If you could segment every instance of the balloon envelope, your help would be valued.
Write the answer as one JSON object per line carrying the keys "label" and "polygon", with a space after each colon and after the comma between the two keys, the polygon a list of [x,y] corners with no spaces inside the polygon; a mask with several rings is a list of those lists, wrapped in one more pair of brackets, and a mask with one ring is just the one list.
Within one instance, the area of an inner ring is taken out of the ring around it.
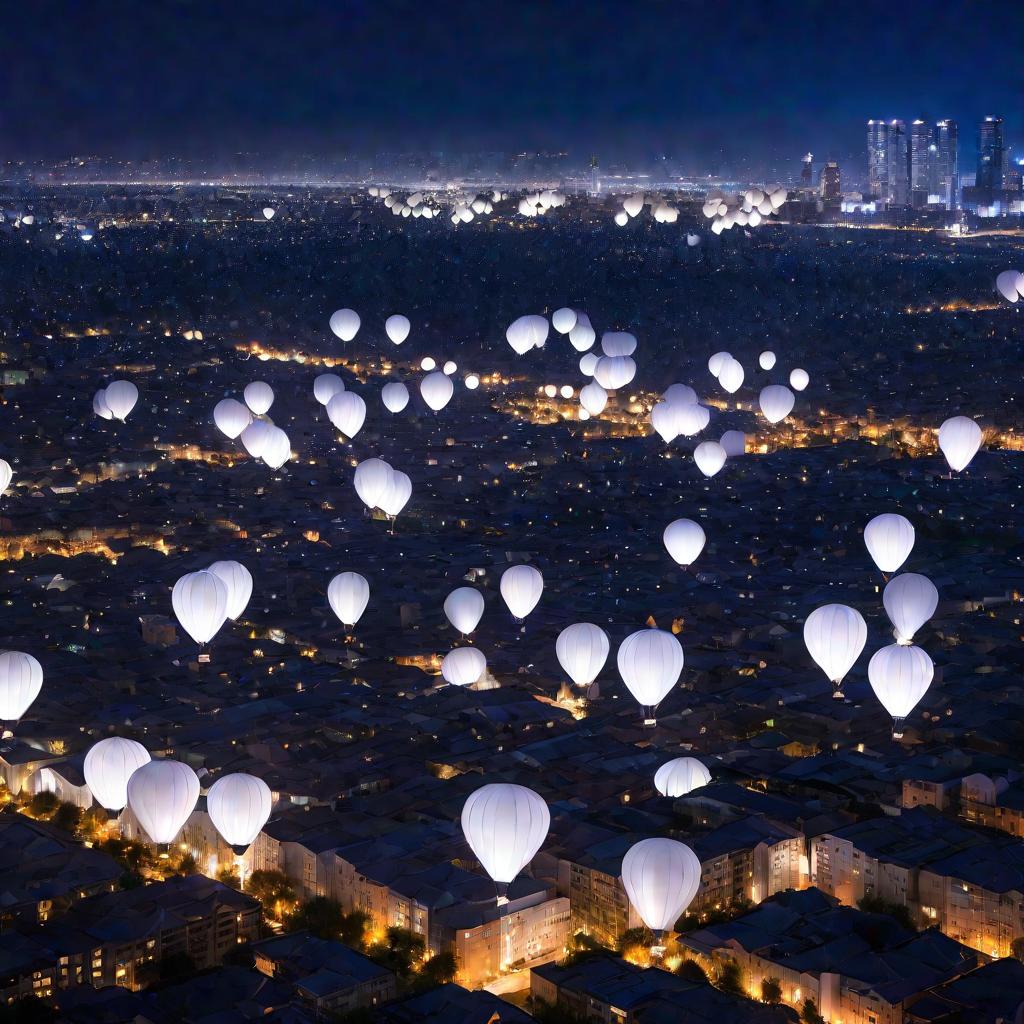
{"label": "balloon envelope", "polygon": [[38,660],[32,655],[17,651],[5,651],[0,654],[0,722],[14,722],[20,719],[39,695],[43,682],[43,670]]}
{"label": "balloon envelope", "polygon": [[331,373],[319,374],[315,379],[313,386],[314,396],[319,404],[326,406],[334,395],[345,390],[344,382],[338,375]]}
{"label": "balloon envelope", "polygon": [[793,409],[795,402],[795,396],[791,390],[781,385],[769,385],[760,391],[759,400],[759,405],[763,415],[771,423],[777,423],[784,419]]}
{"label": "balloon envelope", "polygon": [[214,409],[214,420],[217,427],[230,439],[237,439],[253,420],[248,408],[234,398],[227,398],[217,403]]}
{"label": "balloon envelope", "polygon": [[435,371],[428,374],[420,383],[420,392],[426,404],[435,412],[439,411],[445,407],[451,399],[454,392],[454,386],[448,376],[440,371]]}
{"label": "balloon envelope", "polygon": [[387,384],[382,388],[381,395],[383,403],[390,413],[396,414],[404,410],[408,404],[410,396],[407,386],[400,382],[392,382]]}
{"label": "balloon envelope", "polygon": [[139,395],[138,389],[132,382],[124,380],[117,380],[108,385],[104,394],[106,404],[115,418],[124,421],[137,403]]}
{"label": "balloon envelope", "polygon": [[623,859],[621,871],[622,882],[630,902],[648,928],[658,934],[671,929],[687,909],[697,892],[701,881],[701,862],[687,845],[671,839],[658,837],[641,840],[629,849]]}
{"label": "balloon envelope", "polygon": [[350,391],[344,391],[331,398],[326,407],[328,417],[333,425],[344,435],[349,438],[353,438],[360,430],[365,420],[366,412],[366,404],[360,396]]}
{"label": "balloon envelope", "polygon": [[669,554],[679,565],[687,567],[695,561],[702,551],[706,542],[705,530],[693,520],[681,518],[670,523],[665,529],[663,535],[663,542]]}
{"label": "balloon envelope", "polygon": [[463,635],[467,635],[473,632],[479,623],[483,613],[485,604],[483,596],[476,590],[470,587],[460,587],[450,593],[445,600],[443,608],[446,616],[451,625]]}
{"label": "balloon envelope", "polygon": [[576,311],[566,306],[555,311],[551,319],[552,325],[557,332],[564,335],[569,334],[576,325],[578,318]]}
{"label": "balloon envelope", "polygon": [[485,870],[496,883],[508,885],[533,858],[546,838],[550,825],[550,813],[544,800],[535,792],[525,787],[509,783],[496,783],[482,786],[468,797],[462,811],[461,822],[466,840]]}
{"label": "balloon envelope", "polygon": [[227,618],[229,593],[226,585],[218,575],[207,569],[183,575],[175,584],[172,593],[172,607],[181,626],[196,643],[203,645],[212,640]]}
{"label": "balloon envelope", "polygon": [[938,590],[926,576],[910,572],[897,575],[886,584],[883,593],[883,605],[894,627],[898,642],[909,643],[917,631],[934,615],[938,602]]}
{"label": "balloon envelope", "polygon": [[217,576],[224,584],[228,590],[227,607],[227,616],[234,621],[244,612],[251,597],[253,586],[253,578],[247,568],[239,562],[231,560],[224,560],[213,563],[207,570]]}
{"label": "balloon envelope", "polygon": [[717,441],[705,441],[698,445],[694,452],[694,460],[698,467],[705,476],[710,478],[717,474],[725,464],[727,456],[724,447]]}
{"label": "balloon envelope", "polygon": [[570,625],[562,630],[556,640],[556,654],[561,667],[577,686],[588,686],[594,681],[606,662],[610,648],[608,636],[602,629],[593,623],[581,622]]}
{"label": "balloon envelope", "polygon": [[175,839],[196,806],[200,792],[199,780],[192,768],[181,762],[170,760],[152,760],[137,769],[130,777],[127,786],[128,805],[152,842],[161,845],[169,844]]}
{"label": "balloon envelope", "polygon": [[513,566],[505,570],[500,581],[500,591],[507,606],[514,617],[519,620],[525,619],[535,608],[542,594],[544,583],[542,574],[533,566],[524,564]]}
{"label": "balloon envelope", "polygon": [[369,600],[369,585],[364,576],[347,570],[333,577],[328,586],[328,601],[333,611],[344,626],[352,627],[357,623],[365,610]]}
{"label": "balloon envelope", "polygon": [[929,688],[934,674],[934,667],[931,659],[920,647],[894,644],[878,650],[872,657],[868,666],[869,681],[874,692],[884,707],[894,719],[894,734],[900,736],[899,722],[910,714]]}
{"label": "balloon envelope", "polygon": [[402,344],[407,338],[411,329],[411,324],[408,318],[400,314],[389,316],[385,322],[385,330],[390,340],[396,345]]}
{"label": "balloon envelope", "polygon": [[90,748],[85,757],[83,767],[85,780],[93,796],[99,805],[109,812],[120,812],[128,803],[127,785],[132,773],[151,760],[151,755],[141,743],[127,738],[112,736],[99,741]]}
{"label": "balloon envelope", "polygon": [[681,797],[696,789],[708,784],[711,780],[710,772],[702,762],[692,757],[680,757],[663,764],[657,771],[654,778],[655,787],[661,795],[673,798]]}
{"label": "balloon envelope", "polygon": [[683,649],[675,636],[665,631],[650,628],[634,632],[623,641],[617,652],[617,664],[620,675],[632,695],[643,708],[655,708],[677,683],[684,665]]}
{"label": "balloon envelope", "polygon": [[329,323],[330,328],[337,337],[345,343],[353,340],[360,327],[361,321],[357,313],[353,309],[343,308],[332,314]]}
{"label": "balloon envelope", "polygon": [[218,778],[209,789],[206,799],[207,811],[212,822],[223,839],[239,853],[254,842],[269,818],[273,803],[271,790],[263,780],[246,773],[232,773]]}
{"label": "balloon envelope", "polygon": [[957,416],[948,419],[940,426],[938,434],[938,443],[951,469],[957,472],[964,470],[969,464],[980,447],[982,440],[982,431],[976,422],[964,416]]}
{"label": "balloon envelope", "polygon": [[809,383],[809,376],[806,370],[798,368],[792,371],[790,375],[790,385],[794,390],[799,391],[805,390]]}
{"label": "balloon envelope", "polygon": [[243,396],[247,407],[256,415],[266,415],[274,400],[274,394],[270,385],[262,381],[248,383],[244,389]]}
{"label": "balloon envelope", "polygon": [[873,518],[864,528],[864,540],[869,553],[880,571],[887,574],[895,572],[908,558],[913,548],[915,540],[915,531],[913,525],[903,515],[892,513],[884,513]]}
{"label": "balloon envelope", "polygon": [[468,686],[477,682],[483,674],[486,668],[486,659],[480,650],[474,647],[465,647],[452,650],[442,659],[441,670],[442,676],[449,684],[459,686]]}
{"label": "balloon envelope", "polygon": [[841,604],[828,604],[815,609],[805,620],[803,634],[805,645],[812,658],[837,688],[863,651],[867,638],[867,628],[864,619],[857,610]]}

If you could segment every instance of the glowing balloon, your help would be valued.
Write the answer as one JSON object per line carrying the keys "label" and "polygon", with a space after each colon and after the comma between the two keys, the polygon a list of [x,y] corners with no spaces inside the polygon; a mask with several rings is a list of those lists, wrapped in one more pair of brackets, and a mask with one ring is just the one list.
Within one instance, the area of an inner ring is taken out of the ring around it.
{"label": "glowing balloon", "polygon": [[540,796],[528,788],[510,783],[495,783],[486,785],[475,791],[466,799],[461,816],[461,825],[468,844],[487,873],[501,888],[511,883],[533,858],[546,838],[550,825],[550,814],[546,804]]}
{"label": "glowing balloon", "polygon": [[164,846],[173,842],[195,808],[200,792],[200,782],[195,772],[186,764],[172,760],[152,760],[136,769],[128,780],[127,789],[128,804],[139,823],[153,843]]}
{"label": "glowing balloon", "polygon": [[798,368],[792,371],[790,375],[790,385],[794,390],[799,391],[805,390],[809,383],[809,376],[806,370]]}
{"label": "glowing balloon", "polygon": [[759,365],[762,370],[769,371],[775,366],[777,359],[775,353],[769,350],[767,350],[760,353],[759,358]]}
{"label": "glowing balloon", "polygon": [[410,396],[407,386],[400,382],[392,382],[383,386],[381,393],[383,403],[389,412],[396,414],[405,409],[408,404]]}
{"label": "glowing balloon", "polygon": [[286,433],[278,427],[271,426],[261,453],[261,457],[265,463],[273,469],[278,469],[291,458],[291,448],[290,441]]}
{"label": "glowing balloon", "polygon": [[464,636],[471,634],[477,628],[483,613],[485,605],[483,596],[476,590],[470,587],[460,587],[450,593],[444,602],[443,609],[450,624]]}
{"label": "glowing balloon", "polygon": [[580,352],[585,352],[592,347],[596,339],[596,333],[587,314],[580,312],[577,316],[577,320],[569,333],[569,339],[574,349]]}
{"label": "glowing balloon", "polygon": [[43,670],[38,660],[32,655],[16,651],[5,651],[0,654],[0,722],[16,722],[21,718],[39,695],[43,682]]}
{"label": "glowing balloon", "polygon": [[900,568],[909,556],[915,543],[915,531],[913,526],[904,516],[893,513],[884,513],[873,518],[864,528],[864,541],[870,555],[881,572],[885,574],[893,573]]}
{"label": "glowing balloon", "polygon": [[579,397],[581,405],[590,415],[597,416],[602,412],[607,404],[608,396],[604,388],[597,381],[593,381],[581,389]]}
{"label": "glowing balloon", "polygon": [[235,560],[222,560],[212,564],[208,570],[223,582],[228,592],[226,611],[227,617],[234,621],[245,611],[251,597],[253,588],[253,577],[245,566]]}
{"label": "glowing balloon", "polygon": [[535,608],[542,594],[544,583],[542,574],[533,566],[524,564],[513,566],[505,570],[500,581],[500,591],[507,606],[515,619],[522,622]]}
{"label": "glowing balloon", "polygon": [[350,391],[344,391],[332,397],[326,407],[328,418],[340,433],[351,439],[357,434],[362,427],[366,417],[366,404],[360,396]]}
{"label": "glowing balloon", "polygon": [[743,432],[735,430],[729,430],[722,435],[720,442],[728,457],[735,457],[744,455],[746,451],[746,437]]}
{"label": "glowing balloon", "polygon": [[620,676],[628,689],[644,711],[647,723],[654,724],[654,710],[677,683],[684,665],[683,649],[675,636],[665,631],[650,628],[634,632],[623,641],[618,650],[617,663]]}
{"label": "glowing balloon", "polygon": [[706,543],[706,534],[702,527],[692,519],[680,518],[670,523],[664,530],[663,541],[668,553],[680,566],[689,567],[702,552]]}
{"label": "glowing balloon", "polygon": [[337,310],[330,318],[329,325],[333,333],[344,342],[351,342],[358,332],[361,323],[359,315],[353,310],[346,308]]}
{"label": "glowing balloon", "polygon": [[919,647],[907,645],[894,644],[878,650],[872,657],[868,666],[869,682],[877,698],[893,718],[893,736],[898,739],[902,734],[902,722],[908,716],[930,687],[935,672],[931,658]]}
{"label": "glowing balloon", "polygon": [[694,452],[694,461],[703,474],[710,478],[717,474],[725,464],[727,456],[725,450],[718,441],[705,441],[698,445]]}
{"label": "glowing balloon", "polygon": [[636,363],[630,356],[604,356],[599,358],[594,371],[594,378],[600,386],[607,390],[617,390],[626,386],[634,379],[636,372]]}
{"label": "glowing balloon", "polygon": [[725,391],[731,394],[735,393],[742,385],[745,376],[743,367],[738,360],[730,357],[722,366],[718,375],[719,382]]}
{"label": "glowing balloon", "polygon": [[236,855],[241,856],[255,840],[270,817],[273,801],[271,790],[263,780],[247,773],[232,773],[220,777],[210,786],[206,799],[207,812],[214,826],[227,844],[232,847]]}
{"label": "glowing balloon", "polygon": [[442,659],[441,670],[442,676],[449,684],[457,686],[468,686],[477,682],[481,677],[486,669],[486,658],[479,649],[472,647],[465,647],[452,650]]}
{"label": "glowing balloon", "polygon": [[106,420],[113,420],[113,414],[106,402],[105,389],[100,389],[94,394],[93,401],[93,410],[95,414]]}
{"label": "glowing balloon", "polygon": [[85,757],[83,767],[85,781],[98,804],[110,814],[122,811],[128,803],[127,787],[129,779],[136,770],[151,761],[151,755],[141,743],[131,739],[113,736],[100,740],[91,747]]}
{"label": "glowing balloon", "polygon": [[391,483],[392,467],[385,461],[375,458],[371,458],[360,462],[355,471],[354,478],[354,483],[357,494],[369,510],[379,507]]}
{"label": "glowing balloon", "polygon": [[537,347],[541,347],[545,344],[549,331],[548,321],[541,315],[526,315],[518,318],[506,329],[506,339],[516,353],[522,355],[531,349]]}
{"label": "glowing balloon", "polygon": [[241,433],[240,438],[244,448],[254,458],[261,458],[272,435],[273,425],[265,420],[255,420],[245,427]]}
{"label": "glowing balloon", "polygon": [[13,471],[10,465],[6,460],[0,459],[0,497],[6,492],[13,477]]}
{"label": "glowing balloon", "polygon": [[274,216],[276,211],[271,207],[267,206],[262,209],[262,214],[267,221],[271,220]]}
{"label": "glowing balloon", "polygon": [[357,624],[368,604],[370,591],[368,582],[362,575],[350,571],[341,573],[332,578],[328,586],[328,600],[332,609],[342,624],[350,628]]}
{"label": "glowing balloon", "polygon": [[713,376],[719,377],[723,369],[732,359],[731,354],[725,351],[721,351],[714,354],[708,361],[708,367]]}
{"label": "glowing balloon", "polygon": [[214,409],[214,420],[217,427],[230,439],[237,439],[253,420],[248,408],[233,398],[229,398],[218,402]]}
{"label": "glowing balloon", "polygon": [[685,912],[699,889],[701,878],[701,863],[692,850],[684,844],[671,839],[658,837],[642,840],[631,847],[623,858],[621,876],[629,901],[645,924],[660,938],[664,932],[672,929],[675,923]]}
{"label": "glowing balloon", "polygon": [[403,471],[393,470],[388,487],[381,499],[380,507],[385,514],[394,519],[400,514],[411,497],[412,491],[411,479]]}
{"label": "glowing balloon", "polygon": [[928,578],[920,574],[907,572],[898,575],[888,582],[883,591],[883,604],[895,631],[897,642],[907,644],[911,642],[915,633],[934,615],[938,602],[938,590]]}
{"label": "glowing balloon", "polygon": [[172,591],[172,605],[175,615],[185,632],[200,646],[210,642],[226,620],[229,596],[228,588],[219,575],[207,570],[201,570],[184,575],[176,583]]}
{"label": "glowing balloon", "polygon": [[265,415],[269,410],[274,400],[274,392],[267,382],[257,381],[249,384],[244,388],[243,397],[248,408],[256,415]]}
{"label": "glowing balloon", "polygon": [[556,655],[562,668],[577,686],[590,686],[605,665],[610,648],[609,640],[606,633],[599,626],[586,622],[579,622],[569,626],[562,630],[556,640]]}
{"label": "glowing balloon", "polygon": [[865,621],[857,610],[841,604],[828,604],[815,609],[805,620],[803,634],[805,645],[812,658],[835,686],[835,697],[841,697],[841,683],[862,652],[867,641],[867,629]]}
{"label": "glowing balloon", "polygon": [[952,471],[960,472],[967,467],[980,447],[982,440],[982,431],[976,422],[964,416],[957,416],[945,420],[938,431],[938,443]]}
{"label": "glowing balloon", "polygon": [[138,389],[132,382],[124,380],[117,380],[108,385],[104,394],[106,404],[114,418],[124,421],[136,405],[139,395]]}
{"label": "glowing balloon", "polygon": [[407,339],[411,329],[411,324],[409,319],[403,315],[397,314],[389,316],[385,322],[385,329],[388,336],[392,343],[396,345],[400,345]]}
{"label": "glowing balloon", "polygon": [[696,404],[699,398],[693,388],[681,383],[673,383],[665,392],[662,397],[663,401],[670,404],[682,406]]}
{"label": "glowing balloon", "polygon": [[555,311],[551,319],[552,325],[557,332],[564,335],[569,334],[577,324],[578,316],[575,310],[567,307],[563,307]]}
{"label": "glowing balloon", "polygon": [[316,377],[313,385],[314,397],[319,404],[326,406],[334,395],[345,390],[344,382],[338,375],[331,373],[324,373]]}
{"label": "glowing balloon", "polygon": [[657,771],[654,778],[655,787],[661,795],[673,798],[681,797],[711,782],[711,775],[706,766],[695,758],[686,756],[674,759],[662,765]]}
{"label": "glowing balloon", "polygon": [[791,390],[781,385],[769,385],[760,392],[759,403],[762,413],[770,423],[777,423],[784,419],[793,409],[795,402],[795,396]]}
{"label": "glowing balloon", "polygon": [[423,378],[420,384],[420,391],[424,401],[433,411],[438,412],[446,406],[454,394],[454,387],[449,377],[441,371],[434,371]]}
{"label": "glowing balloon", "polygon": [[631,332],[606,332],[602,335],[601,348],[606,357],[631,357],[637,348],[637,339]]}

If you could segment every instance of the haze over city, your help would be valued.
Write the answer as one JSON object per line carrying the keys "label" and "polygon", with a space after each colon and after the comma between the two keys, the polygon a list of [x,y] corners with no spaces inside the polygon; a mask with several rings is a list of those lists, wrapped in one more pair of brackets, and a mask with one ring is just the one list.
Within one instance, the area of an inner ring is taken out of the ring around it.
{"label": "haze over city", "polygon": [[0,1024],[826,1024],[1001,1024],[1024,1021],[1024,535],[1022,531],[1024,236],[1023,12],[1019,5],[623,4],[183,3],[45,3],[6,11],[0,167]]}

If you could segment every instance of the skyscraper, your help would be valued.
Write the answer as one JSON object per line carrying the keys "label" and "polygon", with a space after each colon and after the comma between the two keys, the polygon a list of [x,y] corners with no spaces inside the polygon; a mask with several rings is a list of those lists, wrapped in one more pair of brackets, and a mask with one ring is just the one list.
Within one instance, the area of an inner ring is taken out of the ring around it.
{"label": "skyscraper", "polygon": [[1003,119],[999,117],[988,116],[979,124],[978,135],[978,160],[976,182],[976,188],[997,191],[1002,189],[1006,168],[1006,152],[1003,139]]}
{"label": "skyscraper", "polygon": [[822,169],[820,175],[820,195],[825,201],[838,200],[841,196],[841,180],[838,162],[830,160]]}
{"label": "skyscraper", "polygon": [[812,166],[813,156],[809,151],[803,158],[801,173],[801,187],[807,189],[812,188]]}
{"label": "skyscraper", "polygon": [[910,198],[910,171],[908,141],[905,122],[898,119],[887,121],[871,119],[867,126],[869,189],[884,205],[898,207],[906,206]]}
{"label": "skyscraper", "polygon": [[950,119],[936,121],[934,136],[935,158],[935,186],[934,191],[948,211],[959,207],[958,141],[958,129],[957,122]]}
{"label": "skyscraper", "polygon": [[910,150],[910,189],[911,205],[916,208],[922,208],[928,204],[929,196],[933,191],[935,163],[934,131],[932,123],[916,118],[911,125]]}

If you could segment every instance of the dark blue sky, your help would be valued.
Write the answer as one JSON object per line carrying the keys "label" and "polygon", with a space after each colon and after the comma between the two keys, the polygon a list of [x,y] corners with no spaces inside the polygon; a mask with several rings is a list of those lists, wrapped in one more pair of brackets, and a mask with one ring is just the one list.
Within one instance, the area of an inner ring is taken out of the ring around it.
{"label": "dark blue sky", "polygon": [[719,149],[760,159],[812,149],[819,155],[861,153],[867,116],[951,116],[960,121],[964,169],[973,166],[975,121],[986,112],[1004,115],[1011,140],[1024,145],[1024,3],[1001,0],[912,0],[712,2],[501,2],[469,3],[321,0],[116,3],[41,0],[7,7],[0,75],[0,155],[33,156],[87,152],[134,156],[169,153],[218,154],[239,150],[336,153],[367,148],[568,148],[577,152],[666,153],[699,161]]}

